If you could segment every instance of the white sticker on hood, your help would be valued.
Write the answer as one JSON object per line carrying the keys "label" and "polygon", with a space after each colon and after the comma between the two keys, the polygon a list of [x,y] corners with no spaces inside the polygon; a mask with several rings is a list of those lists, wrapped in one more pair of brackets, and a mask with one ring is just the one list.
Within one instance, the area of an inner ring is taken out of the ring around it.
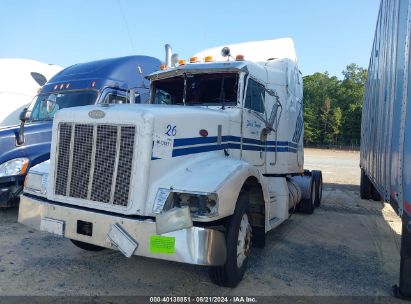
{"label": "white sticker on hood", "polygon": [[172,158],[173,147],[173,143],[174,139],[169,137],[163,136],[165,135],[154,134],[153,139],[153,144],[152,157],[157,158],[163,159],[167,159]]}

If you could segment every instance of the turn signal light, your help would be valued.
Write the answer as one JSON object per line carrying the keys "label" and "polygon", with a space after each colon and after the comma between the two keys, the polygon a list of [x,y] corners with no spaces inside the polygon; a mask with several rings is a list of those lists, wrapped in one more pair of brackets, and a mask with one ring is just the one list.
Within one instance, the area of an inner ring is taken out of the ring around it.
{"label": "turn signal light", "polygon": [[199,61],[198,58],[199,57],[191,57],[190,59],[190,63],[195,63]]}
{"label": "turn signal light", "polygon": [[213,61],[213,57],[211,56],[207,56],[204,58],[204,62],[212,62]]}
{"label": "turn signal light", "polygon": [[185,65],[186,64],[186,60],[180,60],[178,61],[179,65]]}

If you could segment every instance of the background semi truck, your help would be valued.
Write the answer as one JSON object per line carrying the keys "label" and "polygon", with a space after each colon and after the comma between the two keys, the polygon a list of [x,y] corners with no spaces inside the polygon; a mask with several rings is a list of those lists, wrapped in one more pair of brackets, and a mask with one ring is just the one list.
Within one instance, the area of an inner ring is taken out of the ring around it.
{"label": "background semi truck", "polygon": [[382,0],[379,12],[368,73],[368,79],[363,103],[361,141],[361,158],[360,162],[361,172],[361,198],[389,201],[402,220],[401,261],[399,286],[394,286],[393,290],[396,296],[411,297],[411,76],[410,63],[411,23],[411,0]]}
{"label": "background semi truck", "polygon": [[57,73],[61,71],[63,68],[59,66],[28,59],[6,58],[1,58],[0,63],[0,128],[6,126],[14,125],[19,123],[19,115],[23,109],[29,105],[33,98],[33,97],[37,95],[40,88]]}
{"label": "background semi truck", "polygon": [[233,287],[240,282],[246,269],[252,246],[264,247],[265,234],[285,221],[296,209],[309,214],[320,204],[322,189],[321,171],[304,171],[302,82],[292,39],[279,39],[212,48],[186,60],[176,61],[168,47],[166,63],[160,70],[149,75],[151,92],[149,104],[91,106],[65,109],[58,112],[53,122],[52,144],[50,160],[31,168],[27,176],[19,210],[19,222],[34,228],[63,236],[72,240],[75,245],[86,250],[118,249],[127,257],[136,255],[200,265],[209,266],[212,281],[219,285]]}
{"label": "background semi truck", "polygon": [[51,138],[52,120],[57,110],[72,107],[105,103],[114,103],[145,102],[149,95],[149,81],[143,77],[158,69],[161,63],[158,59],[147,56],[128,56],[126,57],[107,59],[73,65],[61,71],[57,74],[44,85],[27,110],[21,114],[21,126],[15,125],[0,128],[0,208],[16,205],[20,194],[23,188],[23,184],[27,171],[33,166],[49,159]]}

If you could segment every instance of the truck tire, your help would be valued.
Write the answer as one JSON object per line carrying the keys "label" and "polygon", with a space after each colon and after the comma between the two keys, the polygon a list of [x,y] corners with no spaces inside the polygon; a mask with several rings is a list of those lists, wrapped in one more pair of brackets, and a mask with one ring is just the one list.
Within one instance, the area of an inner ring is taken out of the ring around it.
{"label": "truck tire", "polygon": [[250,255],[252,244],[252,237],[251,218],[248,199],[248,196],[244,194],[240,194],[235,209],[234,215],[230,217],[226,225],[226,244],[227,256],[225,264],[222,266],[210,267],[209,272],[212,282],[220,286],[233,288],[241,281],[247,268],[248,258]]}
{"label": "truck tire", "polygon": [[312,178],[314,179],[315,185],[315,192],[314,205],[315,207],[319,207],[321,203],[322,195],[323,182],[322,177],[322,172],[317,170],[313,170],[312,173]]}
{"label": "truck tire", "polygon": [[71,239],[69,240],[77,247],[87,251],[101,251],[105,249],[107,249],[106,248],[91,244],[75,240]]}
{"label": "truck tire", "polygon": [[378,191],[373,184],[372,186],[371,184],[371,198],[375,201],[381,201],[382,199],[382,198]]}
{"label": "truck tire", "polygon": [[306,214],[311,214],[314,212],[315,204],[315,194],[316,184],[313,177],[312,176],[310,183],[310,197],[301,200],[299,208],[299,211]]}
{"label": "truck tire", "polygon": [[371,199],[372,197],[371,193],[372,189],[372,184],[368,177],[363,169],[361,169],[360,191],[360,198],[363,199]]}

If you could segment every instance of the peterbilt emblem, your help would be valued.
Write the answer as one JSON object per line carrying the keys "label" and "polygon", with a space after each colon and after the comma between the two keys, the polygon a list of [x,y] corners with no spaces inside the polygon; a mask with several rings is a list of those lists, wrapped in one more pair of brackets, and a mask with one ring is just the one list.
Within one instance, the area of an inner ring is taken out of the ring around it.
{"label": "peterbilt emblem", "polygon": [[89,117],[95,119],[100,119],[104,117],[105,117],[105,112],[100,110],[93,110],[88,113],[88,115]]}

